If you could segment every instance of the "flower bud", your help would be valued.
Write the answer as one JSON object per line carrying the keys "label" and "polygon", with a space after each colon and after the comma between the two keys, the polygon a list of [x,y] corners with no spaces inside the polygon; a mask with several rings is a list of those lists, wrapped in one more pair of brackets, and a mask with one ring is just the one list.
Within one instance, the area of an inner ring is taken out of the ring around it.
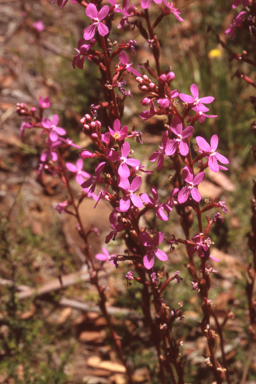
{"label": "flower bud", "polygon": [[174,80],[175,76],[174,72],[169,72],[167,75],[166,81],[167,80],[169,82],[173,80]]}
{"label": "flower bud", "polygon": [[151,100],[150,99],[146,97],[146,99],[145,97],[142,101],[141,99],[141,103],[143,106],[147,106],[150,102]]}
{"label": "flower bud", "polygon": [[136,77],[136,81],[139,83],[143,83],[143,81],[142,77]]}
{"label": "flower bud", "polygon": [[143,79],[147,81],[149,80],[149,77],[147,75],[143,75]]}
{"label": "flower bud", "polygon": [[159,78],[159,81],[161,84],[165,82],[167,78],[166,74],[162,74]]}
{"label": "flower bud", "polygon": [[87,115],[86,113],[85,118],[87,121],[87,123],[90,123],[92,121],[92,117],[88,114]]}
{"label": "flower bud", "polygon": [[155,88],[155,84],[154,83],[150,83],[149,86],[150,89],[154,89]]}

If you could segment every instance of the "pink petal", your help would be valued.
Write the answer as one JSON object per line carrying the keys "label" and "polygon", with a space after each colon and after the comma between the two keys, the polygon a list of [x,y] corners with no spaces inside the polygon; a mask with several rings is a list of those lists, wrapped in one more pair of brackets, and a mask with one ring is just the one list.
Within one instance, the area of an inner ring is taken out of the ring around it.
{"label": "pink petal", "polygon": [[199,147],[201,149],[205,152],[209,152],[211,151],[211,147],[210,146],[207,142],[203,137],[198,136],[197,138],[196,136],[196,140]]}
{"label": "pink petal", "polygon": [[53,130],[52,129],[49,135],[50,138],[52,142],[54,142],[58,140],[58,136],[56,132]]}
{"label": "pink petal", "polygon": [[152,162],[156,161],[159,156],[160,152],[161,151],[157,151],[155,152],[150,156],[149,160]]}
{"label": "pink petal", "polygon": [[140,165],[140,161],[136,159],[127,159],[126,162],[126,164],[130,165],[132,167],[136,167]]}
{"label": "pink petal", "polygon": [[187,182],[192,182],[193,180],[193,175],[190,171],[188,167],[187,166],[185,167],[184,168],[182,172],[182,175],[183,179]]}
{"label": "pink petal", "polygon": [[83,184],[84,180],[84,178],[81,174],[77,174],[76,176],[76,180],[79,185]]}
{"label": "pink petal", "polygon": [[199,202],[201,199],[201,195],[197,188],[192,188],[191,193],[192,198],[197,202]]}
{"label": "pink petal", "polygon": [[158,232],[154,237],[153,241],[153,245],[156,246],[157,246],[164,240],[165,236],[163,232]]}
{"label": "pink petal", "polygon": [[131,196],[131,200],[134,205],[139,208],[143,207],[143,203],[142,201],[137,195],[133,194]]}
{"label": "pink petal", "polygon": [[158,171],[162,169],[164,162],[164,156],[161,154],[159,157],[157,165],[157,169]]}
{"label": "pink petal", "polygon": [[135,69],[131,67],[129,67],[128,69],[127,67],[127,72],[132,72],[135,76],[140,77],[141,76],[140,72]]}
{"label": "pink petal", "polygon": [[172,131],[176,134],[180,134],[182,131],[182,126],[183,128],[181,120],[177,117],[174,117],[172,121],[172,126],[170,127]]}
{"label": "pink petal", "polygon": [[192,84],[190,88],[192,94],[195,99],[197,99],[199,96],[198,86],[196,84]]}
{"label": "pink petal", "polygon": [[181,93],[180,92],[179,96],[182,101],[188,104],[194,103],[194,98],[191,96]]}
{"label": "pink petal", "polygon": [[128,65],[129,59],[129,58],[124,51],[121,51],[118,55],[118,57],[122,63],[126,65],[127,63]]}
{"label": "pink petal", "polygon": [[98,24],[98,31],[101,36],[104,36],[108,34],[109,32],[109,30],[107,26],[101,22]]}
{"label": "pink petal", "polygon": [[109,7],[106,5],[102,7],[98,14],[98,19],[101,21],[102,20],[108,15],[109,11]]}
{"label": "pink petal", "polygon": [[182,156],[186,156],[189,152],[189,148],[187,144],[188,143],[186,143],[182,141],[181,141],[179,145],[179,149],[180,153]]}
{"label": "pink petal", "polygon": [[54,116],[53,114],[52,120],[52,124],[56,126],[57,126],[59,119],[59,117],[56,113]]}
{"label": "pink petal", "polygon": [[189,197],[190,193],[190,189],[187,187],[185,187],[181,189],[178,194],[178,202],[181,204],[185,202],[186,202]]}
{"label": "pink petal", "polygon": [[151,269],[153,267],[154,263],[154,257],[153,253],[150,253],[148,256],[148,254],[143,257],[143,263],[146,269]]}
{"label": "pink petal", "polygon": [[158,207],[156,210],[156,216],[160,219],[164,221],[168,221],[168,217],[165,213],[161,207]]}
{"label": "pink petal", "polygon": [[210,156],[208,161],[208,165],[210,169],[214,172],[218,172],[219,170],[219,165],[215,156]]}
{"label": "pink petal", "polygon": [[153,197],[155,201],[158,201],[158,193],[155,187],[156,186],[152,186],[152,191]]}
{"label": "pink petal", "polygon": [[97,9],[95,4],[90,3],[87,7],[86,10],[86,15],[92,19],[94,19],[98,17],[98,14]]}
{"label": "pink petal", "polygon": [[218,153],[215,153],[215,157],[222,163],[225,164],[229,164],[229,160],[224,156]]}
{"label": "pink petal", "polygon": [[144,246],[149,246],[151,247],[153,245],[152,240],[150,236],[147,232],[141,232],[139,236],[139,237],[141,241]]}
{"label": "pink petal", "polygon": [[141,194],[140,195],[141,198],[145,204],[152,204],[152,199],[145,193],[143,193]]}
{"label": "pink petal", "polygon": [[193,184],[196,185],[197,185],[203,181],[205,177],[205,173],[203,172],[199,172],[195,177],[193,181]]}
{"label": "pink petal", "polygon": [[211,147],[211,149],[215,151],[217,149],[219,140],[218,136],[216,134],[214,135],[213,135],[210,141]]}
{"label": "pink petal", "polygon": [[120,120],[116,119],[115,120],[113,126],[115,132],[119,132],[120,128],[121,128],[121,124]]}
{"label": "pink petal", "polygon": [[126,142],[122,145],[121,150],[121,156],[127,158],[128,154],[129,156],[130,148],[130,144],[127,142]]}
{"label": "pink petal", "polygon": [[66,134],[66,131],[62,128],[60,127],[56,127],[55,130],[58,134],[62,136]]}
{"label": "pink petal", "polygon": [[76,163],[77,168],[78,170],[82,170],[83,168],[83,160],[82,159],[78,159]]}
{"label": "pink petal", "polygon": [[169,140],[166,146],[165,154],[169,156],[173,155],[177,150],[178,148],[178,142],[175,140]]}
{"label": "pink petal", "polygon": [[187,127],[186,127],[182,133],[182,135],[181,133],[183,139],[188,137],[192,135],[194,131],[194,130],[193,126],[189,126]]}
{"label": "pink petal", "polygon": [[141,5],[143,9],[146,9],[150,6],[151,0],[141,0]]}
{"label": "pink petal", "polygon": [[129,196],[127,196],[125,197],[120,199],[119,208],[121,212],[125,212],[128,211],[129,207],[130,209],[130,200]]}
{"label": "pink petal", "polygon": [[130,171],[128,167],[125,163],[121,163],[118,169],[118,173],[122,178],[127,179],[130,175]]}
{"label": "pink petal", "polygon": [[[96,25],[94,24],[93,24],[89,25],[89,26],[85,28],[83,36],[85,40],[90,40],[94,37],[96,29]],[[94,4],[89,4],[92,5]]]}
{"label": "pink petal", "polygon": [[200,102],[206,104],[212,103],[213,102],[215,98],[211,96],[206,97],[200,98]]}
{"label": "pink petal", "polygon": [[66,168],[71,172],[72,172],[76,173],[77,171],[77,167],[73,164],[68,162],[67,164],[66,162]]}
{"label": "pink petal", "polygon": [[139,176],[138,176],[134,178],[131,183],[131,191],[135,192],[138,188],[139,189],[140,186],[142,182],[142,178]]}
{"label": "pink petal", "polygon": [[156,252],[155,250],[155,254],[159,260],[163,261],[167,261],[168,259],[168,255],[167,257],[166,253],[159,249],[158,248]]}

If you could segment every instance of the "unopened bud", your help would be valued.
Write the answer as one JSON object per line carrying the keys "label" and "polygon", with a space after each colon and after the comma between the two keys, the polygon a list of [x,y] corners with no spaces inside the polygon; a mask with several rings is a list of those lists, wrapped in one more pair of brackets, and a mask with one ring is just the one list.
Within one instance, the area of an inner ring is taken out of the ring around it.
{"label": "unopened bud", "polygon": [[169,82],[173,80],[174,80],[175,76],[174,72],[169,72],[167,75],[166,81],[167,80]]}
{"label": "unopened bud", "polygon": [[151,100],[148,98],[143,98],[145,99],[141,100],[141,104],[144,106],[147,106],[150,102]]}
{"label": "unopened bud", "polygon": [[168,77],[164,74],[163,74],[159,77],[159,81],[161,84],[165,82],[167,78]]}
{"label": "unopened bud", "polygon": [[86,114],[85,117],[88,123],[90,123],[92,121],[92,117],[88,114]]}

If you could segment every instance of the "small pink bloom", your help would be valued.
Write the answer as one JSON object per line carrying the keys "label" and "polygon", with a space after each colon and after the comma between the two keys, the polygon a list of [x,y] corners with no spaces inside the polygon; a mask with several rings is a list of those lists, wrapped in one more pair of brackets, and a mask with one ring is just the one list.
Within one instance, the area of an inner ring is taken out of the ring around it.
{"label": "small pink bloom", "polygon": [[229,162],[227,158],[217,152],[216,151],[216,150],[218,146],[218,137],[216,134],[211,137],[210,146],[203,137],[198,136],[196,139],[199,149],[200,152],[205,154],[208,159],[208,165],[210,169],[214,172],[218,172],[220,169],[225,170],[227,170],[227,168],[219,165],[218,162],[219,161],[224,164],[228,164]]}
{"label": "small pink bloom", "polygon": [[52,142],[54,142],[58,140],[58,135],[60,135],[62,136],[66,134],[66,131],[62,128],[57,126],[57,125],[59,121],[59,117],[56,113],[52,118],[52,121],[48,119],[43,119],[42,122],[42,126],[45,128],[50,130],[50,132],[49,136]]}
{"label": "small pink bloom", "polygon": [[167,130],[164,134],[162,141],[161,146],[159,146],[159,150],[154,152],[150,157],[149,159],[151,162],[155,162],[158,158],[157,168],[158,172],[163,166],[164,162],[164,154],[169,155],[170,151],[167,149],[168,139],[168,132]]}
{"label": "small pink bloom", "polygon": [[165,252],[156,247],[164,240],[165,237],[163,233],[164,232],[158,232],[152,239],[151,236],[146,232],[141,232],[139,236],[140,240],[146,249],[146,253],[143,258],[143,262],[146,269],[150,269],[153,267],[154,263],[154,256],[156,256],[159,260],[163,261],[167,261],[168,257]]}
{"label": "small pink bloom", "polygon": [[137,167],[140,165],[140,161],[136,159],[134,159],[128,158],[130,151],[130,144],[127,142],[126,142],[122,145],[121,150],[121,156],[119,160],[121,161],[121,165],[120,163],[118,170],[118,174],[123,178],[128,178],[130,175],[130,171],[128,167],[128,165],[132,167]]}
{"label": "small pink bloom", "polygon": [[113,130],[109,127],[108,127],[110,134],[116,141],[120,141],[124,140],[127,136],[128,128],[129,127],[125,126],[121,128],[121,124],[120,120],[116,119],[115,120],[113,126],[114,130]]}
{"label": "small pink bloom", "polygon": [[41,97],[39,97],[39,106],[43,109],[49,108],[51,104],[49,97],[44,98],[44,99]]}
{"label": "small pink bloom", "polygon": [[198,111],[206,112],[210,110],[208,108],[203,105],[206,104],[213,103],[214,97],[210,96],[201,98],[199,98],[199,92],[198,88],[196,84],[192,84],[190,88],[192,95],[193,96],[190,96],[182,93],[178,94],[182,101],[188,104],[193,104],[194,108],[196,106]]}
{"label": "small pink bloom", "polygon": [[43,31],[45,28],[45,27],[42,21],[40,20],[38,21],[33,23],[33,27],[39,32]]}
{"label": "small pink bloom", "polygon": [[173,154],[179,149],[179,151],[182,156],[186,156],[189,152],[189,147],[187,143],[186,144],[186,139],[192,135],[194,131],[194,130],[193,126],[189,126],[182,130],[182,124],[181,120],[177,117],[173,117],[175,118],[172,121],[172,126],[169,127],[172,131],[177,137],[176,139],[172,139],[167,142],[166,148],[168,155],[172,155]]}
{"label": "small pink bloom", "polygon": [[131,72],[138,77],[142,76],[141,75],[137,70],[131,67],[132,65],[132,63],[129,63],[129,58],[124,51],[121,51],[118,55],[119,61],[120,59],[119,66],[118,70],[126,69],[128,71],[126,72]]}
{"label": "small pink bloom", "polygon": [[107,26],[100,21],[106,18],[109,12],[109,8],[107,5],[103,6],[99,12],[98,12],[95,4],[90,3],[87,7],[86,10],[86,15],[92,19],[94,23],[85,28],[83,36],[85,40],[91,40],[94,36],[97,28],[100,35],[103,36],[107,35],[109,32],[109,30]]}
{"label": "small pink bloom", "polygon": [[[102,247],[102,253],[99,253],[95,255],[95,258],[101,261],[105,261],[110,259],[112,256],[116,256],[114,255],[110,255],[106,248]],[[110,261],[114,266],[114,263],[111,259]]]}
{"label": "small pink bloom", "polygon": [[136,176],[132,181],[130,185],[129,179],[121,179],[120,184],[119,182],[119,187],[123,189],[125,193],[125,196],[120,199],[119,205],[119,209],[116,209],[122,212],[126,212],[129,210],[130,206],[130,202],[132,202],[136,207],[140,208],[144,205],[143,204],[142,200],[134,193],[138,188],[139,190],[142,181],[142,177]]}
{"label": "small pink bloom", "polygon": [[76,173],[76,180],[79,185],[81,185],[84,181],[85,178],[89,178],[90,176],[91,175],[84,171],[82,171],[83,167],[83,161],[82,159],[78,159],[76,163],[76,167],[74,164],[68,162],[67,164],[66,162],[66,168],[71,172]]}
{"label": "small pink bloom", "polygon": [[188,185],[184,187],[179,191],[178,196],[178,201],[180,204],[185,203],[188,199],[190,195],[198,203],[201,199],[201,195],[196,186],[203,181],[205,177],[205,173],[203,172],[199,172],[194,178],[188,167],[184,167],[182,174],[183,179],[187,182]]}
{"label": "small pink bloom", "polygon": [[235,33],[237,27],[241,27],[242,24],[244,20],[244,16],[246,13],[246,11],[242,11],[244,12],[240,12],[233,21],[232,23],[229,27],[225,32],[225,34],[229,34],[230,39],[232,39]]}

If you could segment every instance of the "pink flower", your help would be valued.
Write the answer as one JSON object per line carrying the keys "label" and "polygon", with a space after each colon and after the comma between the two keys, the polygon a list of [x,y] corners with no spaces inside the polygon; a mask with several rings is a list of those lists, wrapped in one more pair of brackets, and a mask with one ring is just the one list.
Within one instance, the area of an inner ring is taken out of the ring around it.
{"label": "pink flower", "polygon": [[140,161],[136,159],[132,159],[128,158],[130,151],[130,144],[127,142],[126,142],[122,145],[121,150],[121,156],[119,160],[121,161],[121,165],[120,163],[118,170],[118,174],[122,177],[120,178],[128,178],[130,175],[130,169],[129,171],[128,165],[132,167],[136,167],[140,165]]}
{"label": "pink flower", "polygon": [[[110,255],[106,248],[102,247],[102,251],[103,253],[96,254],[95,257],[97,259],[101,261],[105,261],[110,259],[112,256],[116,256],[114,255]],[[110,261],[114,266],[114,263],[111,259]]]}
{"label": "pink flower", "polygon": [[166,146],[166,149],[168,153],[168,155],[172,155],[173,154],[179,149],[180,153],[182,156],[186,156],[189,152],[189,148],[187,143],[186,143],[185,139],[189,137],[193,134],[194,129],[192,125],[187,127],[182,131],[182,124],[181,120],[177,117],[173,117],[175,118],[172,121],[172,126],[169,127],[176,136],[177,134],[177,138],[169,140]]}
{"label": "pink flower", "polygon": [[95,175],[91,177],[80,185],[84,188],[89,188],[89,190],[87,192],[93,193],[95,190],[97,183],[99,183],[101,180],[101,175],[100,175],[103,170],[105,166],[106,162],[102,162],[96,167],[95,171]]}
{"label": "pink flower", "polygon": [[50,132],[49,136],[52,142],[54,142],[58,140],[58,135],[60,135],[62,136],[66,134],[66,131],[62,128],[57,126],[57,125],[59,121],[59,117],[56,113],[52,118],[52,121],[48,119],[43,119],[42,122],[42,126],[45,128],[50,130]]}
{"label": "pink flower", "polygon": [[146,120],[153,116],[157,114],[157,110],[156,112],[153,101],[151,101],[150,104],[150,110],[148,111],[144,111],[139,114],[140,118],[145,121]]}
{"label": "pink flower", "polygon": [[64,202],[56,203],[55,208],[56,211],[61,214],[64,213],[65,213],[65,209],[69,204],[69,202],[67,201],[62,201]]}
{"label": "pink flower", "polygon": [[208,246],[205,244],[204,243],[205,236],[202,234],[198,234],[191,238],[196,243],[196,245],[192,245],[188,247],[188,255],[192,255],[196,252],[198,252],[198,256],[200,257],[204,257],[204,251],[205,253],[208,249]]}
{"label": "pink flower", "polygon": [[192,84],[190,88],[192,95],[193,96],[190,96],[182,93],[178,94],[182,101],[188,104],[193,104],[193,106],[196,106],[198,111],[206,112],[210,110],[209,109],[203,105],[203,103],[208,104],[214,101],[214,97],[210,96],[201,98],[199,98],[199,92],[198,88],[196,84]]}
{"label": "pink flower", "polygon": [[142,200],[134,193],[138,188],[139,190],[142,181],[141,177],[137,176],[132,180],[131,185],[128,179],[121,179],[120,184],[119,182],[119,187],[123,189],[125,193],[124,197],[120,199],[119,205],[119,209],[117,209],[121,212],[126,212],[129,210],[130,206],[130,202],[132,202],[136,207],[140,208],[144,205],[143,204]]}
{"label": "pink flower", "polygon": [[[234,0],[232,7],[233,9],[235,8],[240,4],[241,0]],[[249,2],[248,0],[242,0],[242,4],[244,7],[248,6]]]}
{"label": "pink flower", "polygon": [[193,175],[190,171],[188,167],[184,167],[182,174],[183,179],[188,183],[188,185],[184,187],[179,191],[178,196],[178,201],[180,204],[185,203],[188,199],[190,195],[198,203],[201,199],[201,195],[196,186],[197,185],[203,181],[205,177],[205,173],[203,172],[198,173],[194,178]]}
{"label": "pink flower", "polygon": [[58,156],[56,152],[54,151],[61,145],[61,141],[59,140],[52,142],[48,136],[46,143],[49,149],[46,151],[42,153],[40,158],[41,162],[45,162],[50,159],[53,161],[57,161],[58,160]]}
{"label": "pink flower", "polygon": [[108,128],[111,135],[115,140],[120,141],[124,140],[127,136],[128,128],[129,127],[125,126],[121,128],[121,124],[120,120],[116,119],[115,120],[113,126],[114,130],[112,130],[109,126]]}
{"label": "pink flower", "polygon": [[33,23],[33,27],[39,32],[43,31],[45,28],[45,27],[42,21],[40,20],[38,21]]}
{"label": "pink flower", "polygon": [[159,146],[159,150],[154,152],[153,155],[151,155],[149,159],[151,162],[155,162],[158,158],[157,168],[158,172],[163,166],[164,160],[164,154],[169,155],[170,155],[170,151],[171,150],[167,149],[168,137],[168,132],[167,130],[164,134],[162,141],[161,146]]}
{"label": "pink flower", "polygon": [[112,238],[114,241],[118,231],[119,232],[122,231],[124,228],[122,223],[118,223],[118,219],[116,211],[114,211],[110,214],[109,219],[111,226],[112,231],[106,236],[106,238],[105,242],[108,243]]}
{"label": "pink flower", "polygon": [[168,217],[165,213],[163,209],[165,208],[163,203],[160,203],[159,200],[157,191],[155,187],[156,186],[152,186],[152,192],[153,198],[149,196],[145,193],[140,194],[141,199],[143,200],[146,205],[150,208],[155,208],[156,216],[160,219],[164,221],[168,221]]}
{"label": "pink flower", "polygon": [[164,4],[169,8],[169,12],[174,14],[173,15],[177,18],[176,19],[179,21],[184,21],[184,19],[183,19],[179,16],[181,12],[180,10],[175,8],[174,5],[174,3],[170,3],[170,5],[167,0],[163,0]]}
{"label": "pink flower", "polygon": [[132,65],[132,63],[127,63],[129,62],[129,58],[124,51],[121,51],[118,55],[119,61],[120,59],[119,66],[118,70],[122,70],[125,69],[128,71],[126,72],[131,72],[138,77],[142,76],[141,75],[137,70],[131,67]]}
{"label": "pink flower", "polygon": [[80,185],[84,182],[84,178],[90,178],[90,174],[84,171],[82,171],[83,167],[83,161],[82,159],[78,159],[76,163],[76,167],[74,164],[68,162],[67,164],[66,162],[66,168],[71,172],[76,173],[76,180],[79,185]]}
{"label": "pink flower", "polygon": [[229,27],[225,32],[225,34],[229,34],[230,39],[232,39],[235,33],[236,29],[236,28],[241,26],[244,20],[244,16],[246,13],[246,11],[242,11],[244,12],[240,12],[233,21],[231,25]]}
{"label": "pink flower", "polygon": [[99,12],[98,12],[96,7],[95,4],[90,3],[87,7],[86,10],[86,15],[89,17],[93,20],[93,24],[92,24],[85,28],[83,36],[85,40],[91,40],[94,36],[97,28],[100,35],[103,36],[107,35],[109,31],[108,27],[100,21],[102,20],[107,16],[109,12],[109,8],[107,5],[103,6]]}
{"label": "pink flower", "polygon": [[74,48],[77,53],[74,56],[72,62],[72,66],[74,70],[77,65],[77,68],[82,69],[84,64],[85,58],[89,54],[89,50],[95,45],[96,41],[97,40],[93,39],[87,44],[86,45],[84,39],[80,39],[78,42],[78,48]]}
{"label": "pink flower", "polygon": [[219,165],[217,161],[219,161],[224,164],[228,164],[229,162],[227,158],[217,152],[216,151],[216,150],[218,146],[218,142],[219,140],[217,135],[216,134],[211,137],[210,145],[209,145],[204,138],[199,136],[195,138],[199,147],[199,152],[204,153],[208,159],[208,165],[210,169],[214,172],[218,172],[220,169],[225,170],[227,170],[227,168]]}
{"label": "pink flower", "polygon": [[153,267],[154,263],[154,256],[156,256],[159,260],[163,261],[167,261],[168,257],[165,252],[164,252],[156,247],[163,241],[165,237],[163,233],[164,232],[158,232],[152,239],[151,237],[147,232],[143,232],[141,233],[140,233],[139,237],[142,243],[146,249],[146,253],[143,258],[143,262],[146,269],[150,269]]}
{"label": "pink flower", "polygon": [[121,7],[121,4],[117,4],[117,0],[108,0],[109,3],[114,7],[114,11],[119,13],[119,12],[126,16],[129,16],[129,12],[128,14],[124,9],[119,8]]}
{"label": "pink flower", "polygon": [[44,98],[44,99],[41,97],[39,97],[39,106],[43,109],[49,108],[51,104],[49,97]]}

